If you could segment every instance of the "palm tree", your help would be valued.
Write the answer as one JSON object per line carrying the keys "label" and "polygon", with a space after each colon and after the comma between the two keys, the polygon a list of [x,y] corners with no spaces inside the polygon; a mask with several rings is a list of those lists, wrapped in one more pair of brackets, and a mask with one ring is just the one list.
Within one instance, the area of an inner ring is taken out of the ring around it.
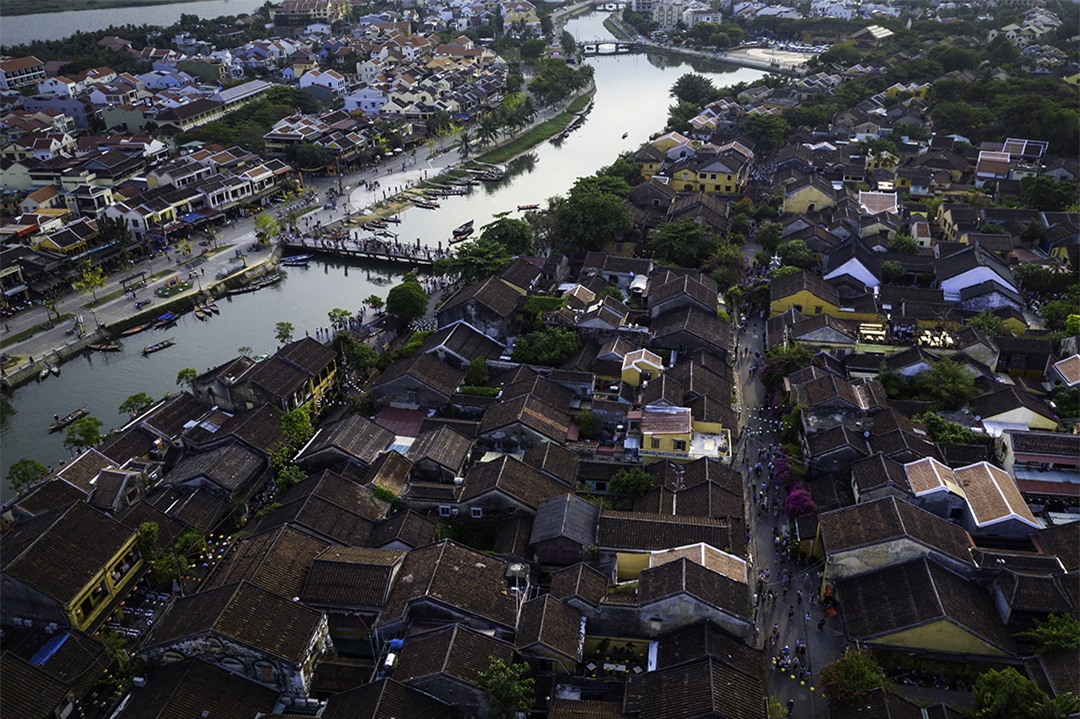
{"label": "palm tree", "polygon": [[501,123],[499,117],[493,112],[487,112],[479,119],[479,126],[477,130],[477,138],[482,146],[486,146],[491,144],[497,140],[500,130]]}
{"label": "palm tree", "polygon": [[472,149],[472,143],[473,139],[468,129],[463,129],[458,136],[458,142],[457,142],[459,153],[462,159],[466,158],[470,153]]}

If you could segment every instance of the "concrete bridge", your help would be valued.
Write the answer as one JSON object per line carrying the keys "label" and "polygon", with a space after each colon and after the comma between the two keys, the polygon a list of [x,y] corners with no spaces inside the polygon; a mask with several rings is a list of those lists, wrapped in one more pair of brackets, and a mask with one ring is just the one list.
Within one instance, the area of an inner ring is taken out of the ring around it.
{"label": "concrete bridge", "polygon": [[610,40],[578,40],[578,47],[583,55],[618,54],[624,54],[631,53],[638,49],[638,44],[633,42]]}

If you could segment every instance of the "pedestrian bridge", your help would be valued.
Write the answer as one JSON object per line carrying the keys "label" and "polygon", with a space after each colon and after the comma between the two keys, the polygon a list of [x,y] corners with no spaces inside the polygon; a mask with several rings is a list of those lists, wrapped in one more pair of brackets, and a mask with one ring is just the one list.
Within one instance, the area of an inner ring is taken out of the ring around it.
{"label": "pedestrian bridge", "polygon": [[578,47],[583,55],[621,54],[632,53],[638,48],[637,43],[610,40],[578,40]]}

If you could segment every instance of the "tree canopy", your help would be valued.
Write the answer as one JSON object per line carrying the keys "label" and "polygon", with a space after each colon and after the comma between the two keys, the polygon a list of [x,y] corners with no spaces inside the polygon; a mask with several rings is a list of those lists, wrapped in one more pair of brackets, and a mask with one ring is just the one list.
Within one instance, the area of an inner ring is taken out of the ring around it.
{"label": "tree canopy", "polygon": [[606,241],[616,240],[633,227],[633,221],[625,200],[631,188],[625,180],[613,176],[579,178],[566,197],[552,198],[549,205],[553,220],[552,240],[569,255],[582,256],[587,252],[601,249]]}
{"label": "tree canopy", "polygon": [[870,651],[865,649],[848,649],[838,658],[820,670],[820,680],[831,702],[839,706],[851,706],[873,689],[883,686],[885,677]]}
{"label": "tree canopy", "polygon": [[102,421],[90,415],[86,415],[67,426],[64,442],[65,447],[79,451],[85,448],[96,446],[104,438],[101,432],[103,425]]}
{"label": "tree canopy", "polygon": [[16,494],[20,494],[33,485],[43,480],[48,474],[48,467],[40,462],[29,458],[23,458],[11,465],[8,470],[6,477],[9,485]]}
{"label": "tree canopy", "polygon": [[581,349],[580,338],[575,330],[568,328],[556,327],[544,332],[534,332],[517,338],[513,348],[512,357],[513,361],[517,362],[557,367],[565,362]]}
{"label": "tree canopy", "polygon": [[718,240],[706,227],[692,220],[679,220],[674,222],[666,222],[659,225],[649,241],[654,259],[663,264],[668,264],[680,267],[700,267],[716,248]]}
{"label": "tree canopy", "polygon": [[627,509],[632,508],[636,500],[643,496],[656,484],[652,476],[647,471],[640,467],[630,467],[618,471],[612,477],[608,485],[609,492],[616,495],[620,498],[619,503],[620,508]]}
{"label": "tree canopy", "polygon": [[502,659],[490,657],[488,667],[477,674],[477,685],[484,691],[487,702],[487,715],[494,719],[514,719],[521,713],[527,713],[532,706],[535,680],[526,676],[529,670],[528,665],[521,663],[506,664]]}
{"label": "tree canopy", "polygon": [[406,275],[403,281],[389,291],[386,301],[386,309],[389,314],[397,318],[402,325],[406,326],[413,321],[424,316],[428,307],[429,297],[427,293],[414,275],[410,273]]}
{"label": "tree canopy", "polygon": [[526,221],[522,219],[506,217],[501,217],[482,227],[480,239],[489,242],[493,242],[502,246],[508,255],[517,256],[528,255],[533,252],[533,246],[534,232],[532,226]]}

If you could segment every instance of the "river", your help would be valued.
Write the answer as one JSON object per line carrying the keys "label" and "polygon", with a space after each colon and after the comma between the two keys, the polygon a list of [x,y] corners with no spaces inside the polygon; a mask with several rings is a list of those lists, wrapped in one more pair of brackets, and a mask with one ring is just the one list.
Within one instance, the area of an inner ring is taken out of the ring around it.
{"label": "river", "polygon": [[[187,315],[176,328],[151,335],[139,335],[126,342],[124,352],[111,355],[96,354],[62,365],[62,375],[20,388],[6,399],[0,431],[0,465],[4,498],[9,494],[6,481],[7,466],[25,456],[52,465],[70,455],[63,445],[63,432],[48,434],[47,428],[54,414],[64,415],[86,403],[91,414],[104,422],[107,429],[123,423],[117,408],[129,395],[142,391],[156,397],[178,390],[175,381],[178,370],[188,367],[203,371],[236,355],[239,347],[250,346],[256,353],[274,350],[274,324],[282,320],[293,323],[298,337],[328,323],[327,312],[334,307],[356,310],[364,298],[374,293],[383,298],[405,269],[386,265],[320,261],[307,268],[287,268],[288,279],[274,288],[218,301],[222,314],[204,323]],[[594,107],[587,121],[558,146],[546,142],[510,164],[503,182],[478,187],[468,196],[446,198],[438,211],[414,209],[402,214],[402,224],[392,228],[405,240],[434,246],[449,235],[452,228],[473,218],[478,228],[501,212],[514,211],[519,204],[544,203],[550,196],[565,193],[576,178],[588,175],[641,144],[665,126],[671,84],[691,67],[720,85],[752,81],[763,76],[763,71],[693,61],[692,65],[676,56],[634,54],[590,57],[595,70],[596,93]],[[595,13],[570,20],[567,29],[580,38],[611,37],[602,26],[603,15]],[[176,339],[176,346],[145,358],[139,352],[151,337]]]}

